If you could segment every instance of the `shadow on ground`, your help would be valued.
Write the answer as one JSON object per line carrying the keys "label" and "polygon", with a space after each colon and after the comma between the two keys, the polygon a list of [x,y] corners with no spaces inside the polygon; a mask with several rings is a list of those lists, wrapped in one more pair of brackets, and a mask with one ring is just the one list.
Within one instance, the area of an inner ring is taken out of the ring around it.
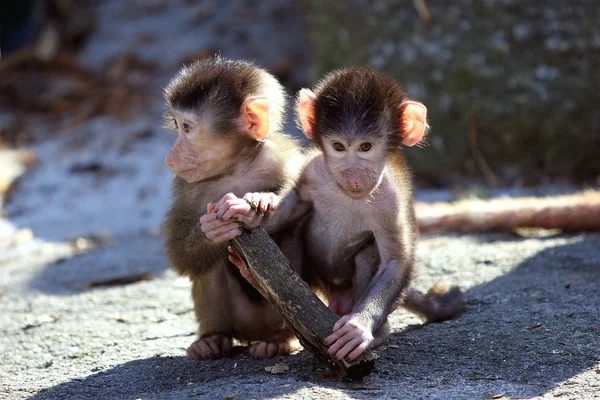
{"label": "shadow on ground", "polygon": [[[600,359],[598,344],[600,335],[600,234],[588,234],[581,241],[546,249],[527,259],[507,274],[467,291],[468,310],[456,321],[410,328],[395,334],[376,352],[379,356],[376,372],[365,380],[364,385],[375,385],[381,389],[374,392],[349,391],[348,395],[358,397],[420,395],[450,393],[481,393],[482,388],[491,392],[502,387],[505,396],[528,398],[542,395],[566,380],[593,367]],[[182,357],[158,357],[132,361],[89,377],[64,383],[35,395],[31,399],[78,398],[163,398],[180,394],[222,398],[236,391],[242,398],[249,397],[271,398],[294,392],[300,386],[320,386],[342,390],[345,384],[325,377],[325,372],[308,353],[302,352],[291,357],[256,362],[247,355],[215,361],[195,361]],[[282,361],[291,367],[285,375],[270,375],[263,367]]]}
{"label": "shadow on ground", "polygon": [[116,279],[122,279],[144,274],[149,274],[157,276],[165,272],[168,268],[162,244],[162,237],[148,233],[133,236],[113,238],[111,242],[87,253],[77,256],[60,260],[57,262],[45,265],[41,271],[29,284],[31,288],[48,294],[59,295],[68,295],[82,291],[89,285]]}
{"label": "shadow on ground", "polygon": [[[273,376],[263,368],[276,363],[272,360],[252,360],[246,352],[231,358],[199,362],[186,357],[155,357],[131,361],[108,370],[91,375],[81,380],[71,381],[41,392],[30,398],[31,400],[69,398],[79,399],[156,398],[176,398],[180,395],[185,398],[205,395],[209,398],[223,398],[237,392],[243,392],[245,387],[254,385],[265,390],[268,386],[268,394],[262,398],[283,395],[290,392],[290,385],[278,385],[271,381]],[[294,380],[315,381],[315,375],[323,375],[328,372],[322,367],[305,351],[288,357],[283,360],[294,371],[308,370],[312,372],[303,374],[295,374]],[[329,379],[335,385],[340,385],[337,380]]]}
{"label": "shadow on ground", "polygon": [[528,389],[521,393],[506,393],[506,395],[530,397],[541,395],[567,379],[594,366],[600,359],[600,350],[597,345],[600,334],[600,235],[588,235],[584,240],[567,245],[545,249],[522,263],[505,275],[467,291],[467,312],[454,323],[432,324],[419,329],[397,333],[388,341],[393,347],[386,349],[383,359],[401,365],[397,371],[385,373],[392,379],[414,379],[427,381],[432,376],[442,377],[438,390],[453,386],[457,380],[510,382]]}

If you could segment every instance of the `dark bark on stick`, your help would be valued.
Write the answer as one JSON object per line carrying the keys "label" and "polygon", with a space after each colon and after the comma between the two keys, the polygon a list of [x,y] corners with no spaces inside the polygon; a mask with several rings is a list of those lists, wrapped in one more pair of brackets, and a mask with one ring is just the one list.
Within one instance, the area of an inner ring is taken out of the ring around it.
{"label": "dark bark on stick", "polygon": [[307,283],[291,268],[288,261],[275,243],[263,229],[259,228],[251,232],[246,232],[232,241],[232,246],[245,262],[249,270],[268,299],[295,332],[304,348],[326,363],[328,367],[346,379],[359,379],[371,373],[374,367],[374,357],[370,351],[365,352],[360,358],[354,361],[340,360],[329,356],[323,340],[332,333],[333,326],[338,319],[311,290]]}

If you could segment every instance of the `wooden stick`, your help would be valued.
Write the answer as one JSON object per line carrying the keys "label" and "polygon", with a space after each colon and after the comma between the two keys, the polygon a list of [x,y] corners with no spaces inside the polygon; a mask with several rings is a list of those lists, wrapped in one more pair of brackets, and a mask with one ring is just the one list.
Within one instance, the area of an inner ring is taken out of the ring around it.
{"label": "wooden stick", "polygon": [[429,22],[431,18],[431,15],[424,0],[413,0],[413,4],[419,16],[423,22]]}
{"label": "wooden stick", "polygon": [[527,198],[480,200],[465,200],[454,203],[416,203],[415,209],[420,232],[463,231],[509,230],[525,227],[553,229],[560,229],[564,231],[575,231],[600,230],[600,191],[587,191],[579,194],[541,198]]}
{"label": "wooden stick", "polygon": [[261,227],[251,232],[246,232],[232,241],[232,246],[245,262],[249,270],[268,299],[294,331],[303,347],[308,350],[344,379],[359,379],[371,373],[374,368],[374,356],[370,351],[366,351],[360,358],[354,361],[340,360],[329,355],[323,340],[332,333],[333,326],[338,319],[311,290],[308,284],[290,267],[289,262],[281,252],[278,246]]}

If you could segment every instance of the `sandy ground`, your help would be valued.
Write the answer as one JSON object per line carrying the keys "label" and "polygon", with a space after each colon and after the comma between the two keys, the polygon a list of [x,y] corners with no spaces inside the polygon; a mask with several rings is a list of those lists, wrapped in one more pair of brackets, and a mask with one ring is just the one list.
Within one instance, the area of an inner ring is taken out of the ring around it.
{"label": "sandy ground", "polygon": [[[512,234],[440,235],[422,237],[418,247],[419,289],[426,289],[439,278],[460,285],[466,291],[467,311],[459,320],[423,326],[418,318],[400,310],[391,315],[393,334],[377,351],[377,371],[359,383],[340,382],[306,352],[264,361],[253,361],[242,347],[233,358],[211,361],[197,361],[186,358],[183,351],[194,338],[195,325],[187,281],[168,270],[158,229],[168,198],[170,174],[162,160],[173,139],[160,126],[162,107],[158,101],[143,114],[125,123],[108,116],[95,118],[82,125],[56,132],[53,138],[37,142],[31,149],[37,157],[2,208],[4,215],[0,222],[0,399],[207,399],[418,398],[449,399],[552,398],[579,399],[600,398],[600,233],[588,233],[525,239]],[[103,1],[97,32],[80,56],[85,65],[98,65],[127,48],[168,70],[198,48],[222,48],[226,56],[256,59],[266,66],[277,67],[283,55],[296,54],[294,71],[303,71],[302,49],[289,49],[285,35],[301,35],[297,21],[281,18],[265,26],[245,23],[253,18],[277,15],[277,7],[260,6],[254,14],[240,9],[246,2],[231,0],[221,9],[208,7],[182,11],[174,5],[154,15],[136,2]],[[0,177],[19,176],[24,170],[11,150],[0,151]],[[132,276],[151,273],[150,279],[126,285],[91,288],[88,283]],[[158,99],[167,75],[147,83]],[[278,363],[287,365],[290,370],[277,376],[264,369]],[[445,199],[448,193],[419,193],[420,198]],[[256,51],[264,37],[274,38],[272,47]],[[139,40],[152,32],[156,41],[144,47]],[[184,27],[176,40],[166,24]],[[139,5],[124,13],[119,4]],[[290,83],[303,81],[297,75],[289,75]],[[224,25],[235,29],[218,30]],[[286,1],[276,3],[285,9]]]}
{"label": "sandy ground", "polygon": [[[587,233],[524,239],[511,234],[439,235],[421,237],[418,249],[418,288],[425,289],[439,278],[462,286],[466,292],[467,312],[455,321],[424,326],[416,317],[400,310],[391,315],[393,334],[377,351],[377,370],[362,382],[350,384],[335,379],[307,351],[266,361],[253,361],[242,348],[233,358],[214,361],[196,361],[186,358],[183,351],[194,338],[195,327],[187,280],[178,277],[167,267],[158,226],[167,203],[169,174],[161,159],[172,139],[148,120],[125,125],[103,118],[62,138],[38,143],[33,149],[38,157],[5,207],[7,217],[0,221],[0,297],[3,307],[0,316],[0,399],[107,399],[258,398],[546,398],[560,397],[578,399],[600,396],[600,233]],[[92,288],[87,283],[150,273],[155,278],[126,285]],[[278,363],[286,364],[290,371],[277,376],[264,369]],[[5,156],[2,171],[19,171],[13,168],[15,157]],[[109,170],[73,168],[88,163],[111,166]],[[78,137],[88,151],[70,145]],[[144,134],[121,135],[123,130]],[[124,145],[126,156],[116,157]],[[112,134],[95,135],[94,129]]]}

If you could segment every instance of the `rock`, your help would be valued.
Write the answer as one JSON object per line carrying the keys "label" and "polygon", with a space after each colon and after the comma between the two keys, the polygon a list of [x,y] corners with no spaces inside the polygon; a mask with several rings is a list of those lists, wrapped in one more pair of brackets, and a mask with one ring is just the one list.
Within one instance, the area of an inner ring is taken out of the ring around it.
{"label": "rock", "polygon": [[[592,181],[600,175],[600,116],[597,106],[600,102],[600,53],[598,49],[600,41],[600,10],[595,3],[581,0],[571,2],[547,1],[542,6],[534,0],[506,1],[461,0],[450,3],[439,0],[420,2],[365,2],[357,0],[342,3],[305,0],[300,3],[306,16],[314,65],[312,83],[329,70],[349,65],[372,65],[391,73],[406,88],[409,95],[427,104],[432,131],[428,148],[406,151],[417,176],[435,184],[451,184],[459,175],[482,177],[482,168],[472,154],[479,151],[501,184],[538,184],[548,177],[552,179],[567,178],[579,181]],[[424,2],[431,17],[427,23],[416,8]],[[470,148],[467,133],[470,129],[477,138],[477,149]]]}

